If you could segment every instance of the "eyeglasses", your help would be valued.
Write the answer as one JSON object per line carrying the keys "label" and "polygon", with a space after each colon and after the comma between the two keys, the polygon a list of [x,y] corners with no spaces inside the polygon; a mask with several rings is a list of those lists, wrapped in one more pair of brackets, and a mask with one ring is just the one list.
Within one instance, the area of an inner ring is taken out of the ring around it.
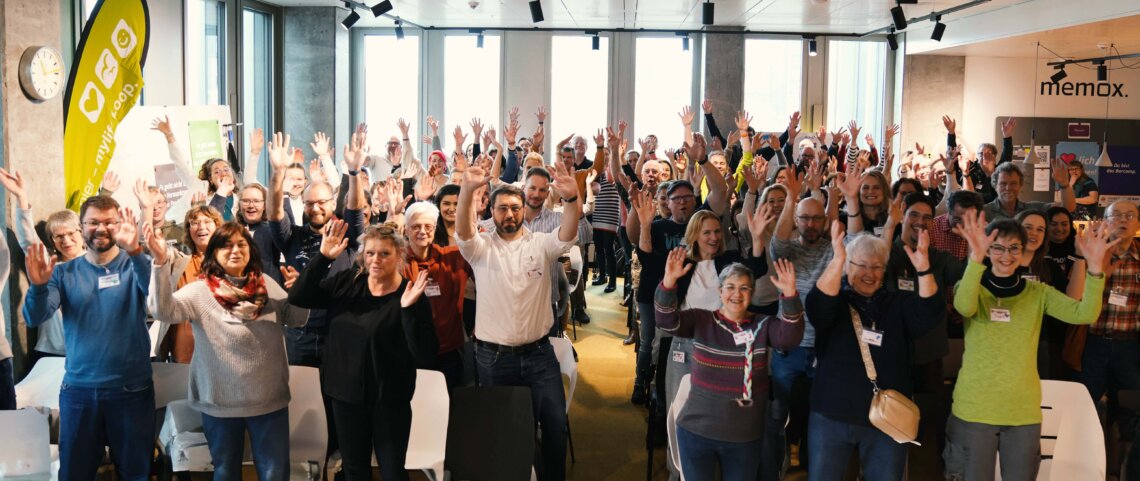
{"label": "eyeglasses", "polygon": [[818,215],[820,216],[810,216],[802,215],[796,217],[800,222],[807,223],[822,223],[826,221],[826,216]]}
{"label": "eyeglasses", "polygon": [[109,220],[107,221],[84,221],[83,223],[85,227],[92,228],[97,228],[101,226],[105,228],[117,227],[121,224],[121,220]]}
{"label": "eyeglasses", "polygon": [[1111,215],[1106,216],[1107,219],[1115,221],[1120,220],[1130,221],[1135,220],[1138,218],[1136,213],[1130,212],[1128,213],[1115,213]]}
{"label": "eyeglasses", "polygon": [[264,203],[264,200],[256,199],[242,199],[239,201],[241,205],[259,205]]}
{"label": "eyeglasses", "polygon": [[508,211],[511,213],[516,214],[522,211],[523,206],[519,205],[510,206],[500,205],[502,206],[497,206],[493,209],[499,213],[507,213]]}
{"label": "eyeglasses", "polygon": [[916,219],[921,218],[922,222],[927,223],[934,221],[934,217],[930,215],[924,215],[917,212],[911,212],[907,214],[907,219]]}
{"label": "eyeglasses", "polygon": [[848,261],[848,264],[852,266],[853,270],[879,272],[885,269],[885,266],[881,265],[866,265],[854,262],[855,261]]}
{"label": "eyeglasses", "polygon": [[66,232],[57,234],[53,234],[51,237],[54,242],[58,243],[67,238],[72,237],[80,233],[78,230],[74,230]]}
{"label": "eyeglasses", "polygon": [[322,207],[326,207],[328,203],[333,201],[335,199],[324,199],[326,200],[304,201],[303,204],[304,209],[311,209],[319,204]]}
{"label": "eyeglasses", "polygon": [[216,222],[212,219],[201,219],[197,220],[189,221],[188,225],[192,227],[202,227],[208,225],[216,225]]}
{"label": "eyeglasses", "polygon": [[1001,256],[1007,253],[1014,256],[1020,255],[1023,251],[1023,246],[1019,245],[1005,246],[996,244],[992,244],[988,250],[989,254],[995,256]]}
{"label": "eyeglasses", "polygon": [[678,202],[684,202],[695,201],[695,195],[690,194],[688,195],[683,195],[673,196],[669,197],[669,201]]}

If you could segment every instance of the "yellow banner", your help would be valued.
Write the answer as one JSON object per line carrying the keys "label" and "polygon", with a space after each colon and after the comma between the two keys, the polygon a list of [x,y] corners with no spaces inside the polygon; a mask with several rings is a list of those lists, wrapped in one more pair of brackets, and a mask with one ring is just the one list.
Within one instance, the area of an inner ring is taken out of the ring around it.
{"label": "yellow banner", "polygon": [[142,70],[149,43],[149,14],[146,0],[100,0],[93,10],[83,31],[74,59],[65,99],[64,159],[68,208],[77,211],[85,199],[96,194],[115,148],[114,134],[119,123],[136,103],[143,86]]}

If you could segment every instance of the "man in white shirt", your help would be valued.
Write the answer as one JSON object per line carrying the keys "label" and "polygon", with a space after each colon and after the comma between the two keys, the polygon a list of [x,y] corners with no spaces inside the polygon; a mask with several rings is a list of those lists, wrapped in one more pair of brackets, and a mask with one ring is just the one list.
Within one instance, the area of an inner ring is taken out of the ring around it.
{"label": "man in white shirt", "polygon": [[565,477],[566,433],[566,404],[558,362],[547,335],[555,321],[550,307],[552,263],[575,244],[581,205],[574,176],[561,165],[554,165],[554,188],[564,201],[561,226],[553,233],[535,232],[524,226],[524,194],[516,187],[504,184],[491,193],[490,201],[495,228],[492,232],[477,233],[474,200],[475,192],[487,185],[490,179],[481,167],[468,167],[463,174],[457,212],[456,233],[458,247],[472,268],[478,289],[475,331],[476,380],[482,386],[523,386],[531,389],[534,414],[542,429],[543,479],[550,481],[563,481]]}

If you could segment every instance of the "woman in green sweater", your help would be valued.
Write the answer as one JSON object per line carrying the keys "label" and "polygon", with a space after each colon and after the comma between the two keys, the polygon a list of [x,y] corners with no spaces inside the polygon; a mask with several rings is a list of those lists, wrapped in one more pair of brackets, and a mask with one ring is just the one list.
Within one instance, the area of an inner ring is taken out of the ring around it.
{"label": "woman in green sweater", "polygon": [[1043,316],[1048,315],[1070,324],[1091,324],[1099,317],[1104,278],[1101,268],[1103,258],[1115,242],[1109,242],[1107,229],[1089,229],[1077,239],[1088,261],[1088,272],[1081,301],[1075,300],[1046,284],[1015,275],[1027,242],[1026,232],[1018,222],[1011,219],[995,221],[986,226],[984,213],[975,218],[967,216],[953,231],[968,241],[970,251],[968,266],[955,291],[954,306],[964,319],[966,349],[953,396],[952,414],[947,426],[947,443],[944,453],[947,480],[989,481],[995,479],[995,457],[1001,455],[1002,480],[1025,481],[1036,479],[1039,461],[1041,421],[1041,389],[1036,364],[1036,354]]}

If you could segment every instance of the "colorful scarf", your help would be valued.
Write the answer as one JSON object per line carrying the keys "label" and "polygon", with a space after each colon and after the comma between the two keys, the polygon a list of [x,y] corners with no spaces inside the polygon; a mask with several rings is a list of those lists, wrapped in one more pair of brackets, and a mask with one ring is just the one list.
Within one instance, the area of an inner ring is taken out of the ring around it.
{"label": "colorful scarf", "polygon": [[243,287],[237,287],[224,278],[208,275],[202,275],[217,302],[236,317],[245,321],[256,319],[267,302],[268,296],[263,276],[250,273]]}

